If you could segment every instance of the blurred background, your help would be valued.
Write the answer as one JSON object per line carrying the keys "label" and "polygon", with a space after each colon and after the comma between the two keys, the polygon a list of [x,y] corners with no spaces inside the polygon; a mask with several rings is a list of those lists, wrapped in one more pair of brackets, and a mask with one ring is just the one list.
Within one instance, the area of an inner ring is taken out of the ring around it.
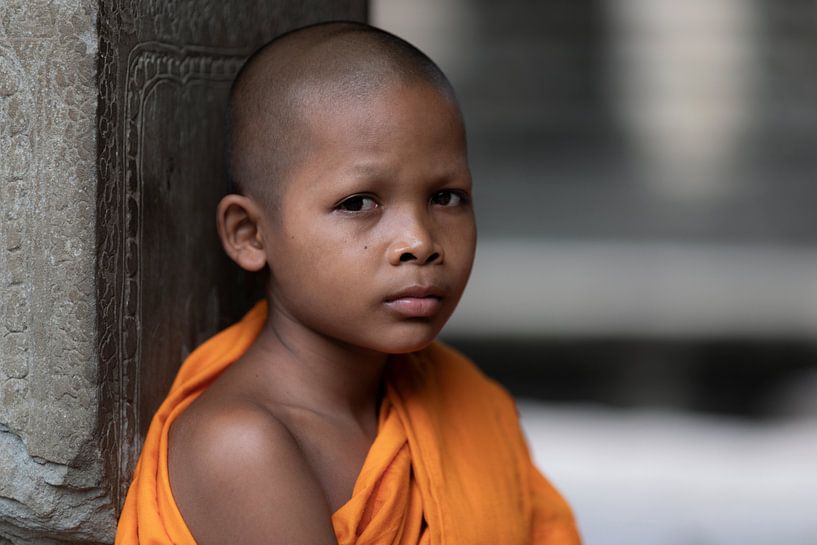
{"label": "blurred background", "polygon": [[552,0],[547,2],[468,0],[372,0],[371,22],[415,43],[441,65],[456,88],[466,118],[480,238],[472,282],[443,336],[518,396],[523,422],[538,464],[571,501],[587,545],[812,545],[817,544],[817,220],[813,211],[817,200],[817,4],[803,0]]}

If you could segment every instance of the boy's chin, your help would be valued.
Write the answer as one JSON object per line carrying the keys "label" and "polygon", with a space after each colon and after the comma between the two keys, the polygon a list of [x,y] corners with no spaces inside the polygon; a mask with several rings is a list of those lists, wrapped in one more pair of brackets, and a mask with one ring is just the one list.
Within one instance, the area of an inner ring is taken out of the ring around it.
{"label": "boy's chin", "polygon": [[427,347],[437,338],[440,328],[427,327],[422,327],[412,328],[395,334],[384,340],[385,341],[381,351],[390,354],[405,354],[419,351]]}

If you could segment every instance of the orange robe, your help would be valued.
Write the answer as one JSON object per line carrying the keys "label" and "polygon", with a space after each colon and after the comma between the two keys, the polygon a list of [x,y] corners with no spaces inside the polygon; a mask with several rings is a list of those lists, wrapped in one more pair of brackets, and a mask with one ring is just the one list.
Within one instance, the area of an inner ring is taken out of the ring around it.
{"label": "orange robe", "polygon": [[[436,341],[424,350],[410,355],[394,357],[387,372],[386,391],[380,411],[378,432],[355,484],[352,498],[332,515],[331,520],[339,545],[472,545],[477,544],[508,545],[523,544],[576,545],[580,542],[572,514],[562,497],[533,466],[519,424],[515,404],[506,392],[476,369],[465,357]],[[240,321],[205,342],[185,360],[167,396],[151,423],[119,521],[116,538],[116,545],[196,545],[173,499],[167,467],[168,431],[175,418],[251,345],[265,323],[267,306],[262,300]]]}

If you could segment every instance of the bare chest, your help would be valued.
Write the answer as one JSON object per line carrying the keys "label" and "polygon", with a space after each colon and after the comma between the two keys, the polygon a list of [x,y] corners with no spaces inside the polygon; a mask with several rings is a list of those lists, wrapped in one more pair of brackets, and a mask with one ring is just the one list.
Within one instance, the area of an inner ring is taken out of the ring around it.
{"label": "bare chest", "polygon": [[354,487],[370,448],[372,439],[358,432],[346,431],[321,424],[311,429],[301,429],[294,434],[307,460],[322,488],[332,513],[336,511],[352,497]]}

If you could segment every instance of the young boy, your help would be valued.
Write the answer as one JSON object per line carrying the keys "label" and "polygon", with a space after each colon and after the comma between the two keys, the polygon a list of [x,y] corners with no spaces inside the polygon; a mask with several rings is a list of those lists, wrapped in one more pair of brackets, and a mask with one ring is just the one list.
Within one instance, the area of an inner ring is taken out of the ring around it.
{"label": "young boy", "polygon": [[463,120],[450,85],[438,67],[414,47],[392,35],[359,23],[326,23],[291,32],[266,45],[249,60],[234,83],[229,104],[231,174],[238,190],[221,200],[216,215],[224,250],[242,267],[253,272],[268,268],[267,296],[240,321],[200,346],[183,365],[168,397],[152,422],[118,527],[118,544],[437,544],[452,545],[577,544],[579,540],[569,507],[532,465],[511,398],[458,353],[433,340],[456,307],[471,271],[476,238]]}

